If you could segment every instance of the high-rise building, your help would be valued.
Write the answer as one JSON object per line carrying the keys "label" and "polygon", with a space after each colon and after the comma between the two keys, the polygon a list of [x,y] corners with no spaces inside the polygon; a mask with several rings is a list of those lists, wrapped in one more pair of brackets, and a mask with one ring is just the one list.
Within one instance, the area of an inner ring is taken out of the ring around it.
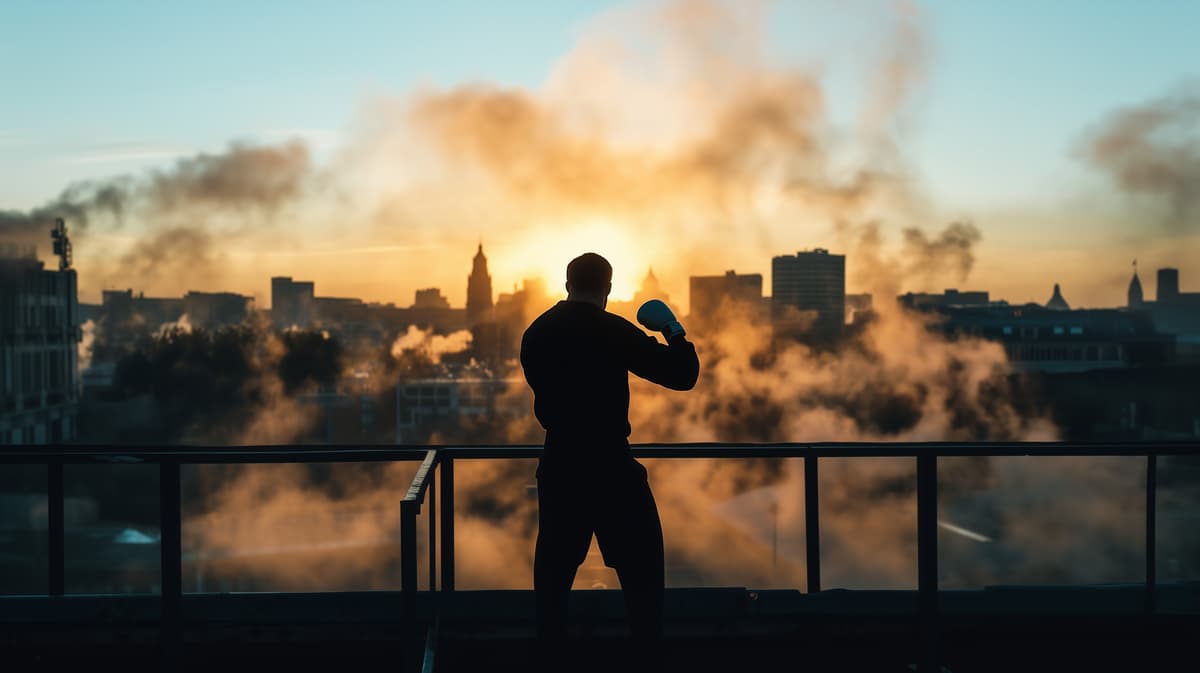
{"label": "high-rise building", "polygon": [[[59,270],[50,270],[30,252],[0,257],[0,444],[50,444],[73,441],[77,435],[78,401],[78,343],[80,339],[76,273],[70,266],[69,246],[61,253],[57,234],[55,251],[62,259]],[[65,241],[65,229],[60,224],[56,230]]]}
{"label": "high-rise building", "polygon": [[1157,272],[1156,300],[1161,302],[1164,301],[1171,301],[1178,297],[1180,293],[1179,288],[1179,271],[1175,268],[1160,268]]}
{"label": "high-rise building", "polygon": [[717,319],[723,302],[728,308],[738,304],[750,311],[752,316],[757,318],[757,312],[762,308],[762,296],[763,278],[761,274],[738,274],[730,269],[722,276],[693,276],[689,278],[689,321],[699,324],[710,324]]}
{"label": "high-rise building", "polygon": [[772,319],[778,326],[822,337],[841,336],[845,320],[845,256],[832,254],[826,249],[817,248],[811,251],[802,251],[794,255],[775,256],[772,260]]}
{"label": "high-rise building", "polygon": [[487,267],[487,259],[482,250],[481,243],[473,260],[472,271],[468,278],[467,302],[466,304],[467,322],[470,327],[491,319],[493,305],[492,280]]}
{"label": "high-rise building", "polygon": [[273,322],[280,326],[306,326],[312,321],[312,307],[315,289],[313,281],[295,281],[290,277],[272,277],[271,282],[271,313]]}

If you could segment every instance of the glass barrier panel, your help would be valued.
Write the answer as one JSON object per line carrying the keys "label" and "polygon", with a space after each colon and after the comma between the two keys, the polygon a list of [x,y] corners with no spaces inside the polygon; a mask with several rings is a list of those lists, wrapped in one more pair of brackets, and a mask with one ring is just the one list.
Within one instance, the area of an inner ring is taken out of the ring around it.
{"label": "glass barrier panel", "polygon": [[6,465],[0,466],[0,595],[31,595],[46,594],[48,586],[48,573],[47,478],[48,468],[44,465]]}
{"label": "glass barrier panel", "polygon": [[65,527],[64,589],[66,594],[156,594],[160,592],[159,467],[152,464],[83,464],[64,467]]}
{"label": "glass barrier panel", "polygon": [[1156,541],[1157,606],[1160,612],[1194,614],[1200,610],[1200,457],[1188,456],[1159,456],[1157,460]]}
{"label": "glass barrier panel", "polygon": [[1145,458],[1133,457],[983,456],[939,459],[939,579],[941,588],[978,588],[1000,585],[1091,585],[1144,582],[1145,575]]}
{"label": "glass barrier panel", "polygon": [[230,465],[186,465],[182,467],[183,553],[183,590],[189,593],[260,591],[319,592],[399,589],[400,577],[399,532],[401,503],[420,461],[390,462]]}
{"label": "glass barrier panel", "polygon": [[534,543],[537,532],[537,491],[535,475],[537,464],[536,459],[496,459],[474,460],[454,460],[455,558],[455,589],[532,589]]}
{"label": "glass barrier panel", "polygon": [[820,458],[818,465],[821,578],[821,589],[916,589],[918,580],[916,458],[854,458]]}

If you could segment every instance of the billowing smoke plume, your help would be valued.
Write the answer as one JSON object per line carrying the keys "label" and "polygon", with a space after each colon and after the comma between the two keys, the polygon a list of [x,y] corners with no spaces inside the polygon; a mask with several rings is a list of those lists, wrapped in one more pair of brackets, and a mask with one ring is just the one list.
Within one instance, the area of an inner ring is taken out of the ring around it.
{"label": "billowing smoke plume", "polygon": [[[130,176],[73,183],[51,201],[28,212],[0,211],[0,241],[44,245],[55,219],[63,217],[76,239],[77,259],[82,257],[82,272],[125,284],[154,287],[165,279],[187,283],[222,277],[222,252],[245,241],[248,235],[261,233],[254,228],[270,224],[283,207],[314,190],[317,179],[307,150],[302,143],[294,142],[277,146],[234,144],[221,154],[201,154],[180,160],[174,166],[136,177]],[[92,255],[92,234],[98,232],[124,232],[136,238],[133,246],[112,258]]]}
{"label": "billowing smoke plume", "polygon": [[1151,102],[1122,109],[1110,114],[1086,139],[1079,151],[1081,157],[1109,175],[1116,184],[1128,193],[1161,198],[1168,206],[1167,223],[1176,228],[1195,230],[1200,217],[1200,87],[1193,85]]}

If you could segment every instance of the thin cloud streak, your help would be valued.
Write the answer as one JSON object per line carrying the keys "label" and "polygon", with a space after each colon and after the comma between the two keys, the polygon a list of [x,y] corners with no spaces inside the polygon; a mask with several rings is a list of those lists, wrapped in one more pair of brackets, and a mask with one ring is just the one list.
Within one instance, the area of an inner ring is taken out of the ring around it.
{"label": "thin cloud streak", "polygon": [[240,257],[253,257],[270,256],[293,257],[328,256],[363,254],[377,254],[418,250],[425,250],[444,249],[444,244],[429,244],[394,245],[324,250],[274,251],[265,253],[261,252],[231,251],[229,256]]}

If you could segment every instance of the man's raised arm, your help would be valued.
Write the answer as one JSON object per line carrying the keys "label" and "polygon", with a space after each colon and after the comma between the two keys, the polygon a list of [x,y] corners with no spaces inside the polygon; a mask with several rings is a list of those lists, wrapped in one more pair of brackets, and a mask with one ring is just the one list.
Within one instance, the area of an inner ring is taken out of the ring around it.
{"label": "man's raised arm", "polygon": [[694,345],[686,340],[683,327],[664,303],[657,300],[651,300],[640,308],[637,315],[638,320],[649,329],[663,333],[668,342],[665,346],[655,338],[644,334],[630,323],[625,345],[628,358],[628,369],[638,376],[668,388],[676,390],[689,390],[695,386],[699,372],[699,362]]}

